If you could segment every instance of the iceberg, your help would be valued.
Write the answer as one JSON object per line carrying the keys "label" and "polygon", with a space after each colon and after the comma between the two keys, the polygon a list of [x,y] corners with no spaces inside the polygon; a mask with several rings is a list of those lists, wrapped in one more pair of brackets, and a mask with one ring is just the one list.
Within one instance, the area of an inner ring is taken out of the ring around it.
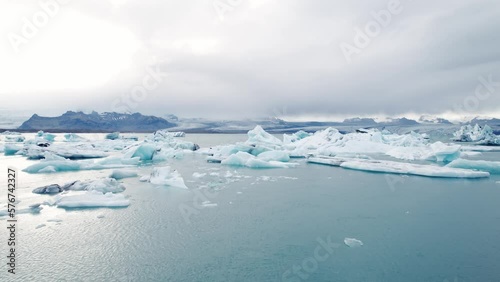
{"label": "iceberg", "polygon": [[447,167],[443,167],[431,165],[427,165],[404,163],[391,161],[369,160],[354,160],[350,161],[341,162],[340,167],[357,170],[375,172],[399,174],[404,174],[430,177],[453,178],[485,178],[490,176],[489,172],[466,169]]}
{"label": "iceberg", "polygon": [[130,205],[130,201],[122,194],[105,193],[105,194],[98,191],[88,191],[83,194],[75,195],[71,195],[60,197],[56,202],[57,207],[66,208],[86,208],[109,207],[126,207]]}
{"label": "iceberg", "polygon": [[114,132],[112,133],[108,133],[105,137],[105,139],[111,140],[115,140],[120,138],[120,133],[118,132]]}
{"label": "iceberg", "polygon": [[75,181],[71,183],[64,186],[64,190],[79,191],[97,191],[103,193],[119,193],[124,192],[126,188],[114,178],[106,178],[102,179],[93,180],[79,181]]}
{"label": "iceberg", "polygon": [[137,172],[130,170],[113,170],[110,176],[110,178],[113,178],[117,180],[134,177],[138,176]]}
{"label": "iceberg", "polygon": [[33,193],[40,194],[56,194],[65,191],[96,191],[104,193],[109,193],[107,192],[116,193],[124,192],[126,188],[119,182],[112,178],[105,178],[103,179],[93,180],[79,181],[79,180],[68,183],[62,186],[57,184],[53,184],[37,188],[32,191]]}
{"label": "iceberg", "polygon": [[448,164],[447,167],[454,168],[471,169],[475,170],[486,171],[492,174],[500,174],[500,162],[496,161],[473,160],[461,159],[457,159]]}
{"label": "iceberg", "polygon": [[500,146],[500,137],[494,134],[492,129],[487,125],[482,127],[478,124],[473,125],[475,126],[469,125],[462,126],[458,131],[457,130],[454,134],[453,140],[461,142],[476,142],[476,144],[485,145],[491,145]]}
{"label": "iceberg", "polygon": [[236,166],[241,166],[253,168],[287,168],[294,167],[300,164],[296,163],[287,163],[279,161],[267,161],[254,156],[254,155],[244,152],[238,152],[229,156],[221,161],[221,164],[225,165]]}
{"label": "iceberg", "polygon": [[42,186],[44,187],[39,187],[33,190],[32,192],[36,194],[56,194],[62,192],[63,190],[60,185],[56,184],[50,184],[52,185]]}
{"label": "iceberg", "polygon": [[25,141],[25,137],[20,135],[8,135],[6,136],[5,137],[5,141],[8,142],[13,142],[20,143]]}
{"label": "iceberg", "polygon": [[363,246],[363,242],[357,239],[353,238],[345,238],[344,241],[344,243],[348,246],[352,248],[359,247]]}
{"label": "iceberg", "polygon": [[18,152],[22,150],[22,147],[19,146],[14,144],[5,144],[4,148],[4,152],[5,156],[9,156],[14,155]]}
{"label": "iceberg", "polygon": [[115,157],[108,157],[95,162],[90,160],[80,161],[74,161],[66,159],[56,160],[43,160],[22,170],[28,173],[35,173],[58,172],[70,171],[89,170],[97,170],[115,168],[123,168],[138,165],[140,161],[139,158],[126,159]]}
{"label": "iceberg", "polygon": [[55,135],[50,133],[46,133],[42,131],[40,131],[37,133],[37,137],[43,139],[47,141],[52,142],[54,141],[56,136]]}
{"label": "iceberg", "polygon": [[67,142],[81,142],[86,141],[88,140],[76,134],[72,133],[68,133],[64,135],[66,143]]}
{"label": "iceberg", "polygon": [[150,175],[148,175],[141,177],[140,181],[144,182],[148,182],[155,185],[164,186],[168,186],[181,188],[188,189],[188,188],[185,184],[183,179],[179,172],[175,171],[177,170],[171,171],[171,167],[165,166],[167,167],[157,167],[153,168],[153,170]]}

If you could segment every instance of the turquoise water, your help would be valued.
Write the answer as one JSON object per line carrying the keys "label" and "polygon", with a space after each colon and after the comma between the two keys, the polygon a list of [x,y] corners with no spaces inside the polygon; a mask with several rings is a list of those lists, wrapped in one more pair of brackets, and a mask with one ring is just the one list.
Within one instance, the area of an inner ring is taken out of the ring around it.
{"label": "turquoise water", "polygon": [[[19,214],[17,275],[8,275],[5,256],[7,252],[5,227],[1,227],[1,281],[440,281],[500,281],[500,187],[498,174],[483,180],[456,180],[397,176],[309,164],[302,160],[297,168],[261,170],[229,167],[207,163],[204,156],[193,154],[166,163],[181,173],[189,190],[156,187],[133,178],[123,180],[131,206],[118,209],[65,209],[46,207],[38,214]],[[17,194],[22,207],[54,197],[32,194],[31,189],[48,184],[104,177],[110,174],[110,170],[29,175],[20,171]],[[196,141],[203,147],[246,140],[246,135],[188,135],[187,139]],[[20,170],[34,162],[21,157],[0,156],[1,172],[9,165]],[[365,244],[359,248],[350,248],[343,243],[345,237],[360,239]],[[480,159],[500,160],[500,153],[484,153]],[[151,172],[150,166],[139,167],[139,175]],[[205,201],[216,203],[217,207],[204,207],[199,204]],[[193,172],[208,173],[207,177],[195,178]],[[0,198],[2,205],[6,202],[6,191]],[[7,225],[6,218],[0,218],[0,225]],[[228,170],[232,176],[226,177]]]}

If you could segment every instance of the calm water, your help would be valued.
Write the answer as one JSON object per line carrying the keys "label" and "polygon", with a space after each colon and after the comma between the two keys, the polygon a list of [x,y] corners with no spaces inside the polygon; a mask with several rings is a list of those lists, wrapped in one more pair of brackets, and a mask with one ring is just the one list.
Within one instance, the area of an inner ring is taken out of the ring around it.
{"label": "calm water", "polygon": [[[1,262],[0,281],[440,281],[500,281],[500,187],[498,175],[482,180],[454,180],[393,176],[308,164],[302,159],[298,168],[262,170],[229,167],[207,163],[204,156],[193,154],[167,163],[181,173],[190,189],[160,188],[133,178],[123,180],[131,205],[121,209],[63,209],[46,206],[40,214],[18,214],[18,267],[16,276],[7,275],[6,259],[7,247],[6,217],[0,218],[1,232]],[[104,177],[110,175],[110,170],[32,175],[20,172],[17,194],[21,208],[50,199],[51,196],[31,194],[32,189],[43,185]],[[246,135],[188,135],[186,139],[195,141],[203,147],[246,140]],[[21,157],[4,157],[0,157],[1,171],[5,172],[8,165],[20,170],[35,162]],[[359,248],[349,248],[342,241],[347,237],[360,239],[365,244]],[[500,153],[484,153],[479,159],[500,160]],[[139,174],[149,174],[151,166],[139,167]],[[216,203],[217,207],[204,207],[199,204],[205,201]],[[193,178],[193,172],[208,173],[205,178]],[[6,202],[6,187],[0,198],[3,207]]]}

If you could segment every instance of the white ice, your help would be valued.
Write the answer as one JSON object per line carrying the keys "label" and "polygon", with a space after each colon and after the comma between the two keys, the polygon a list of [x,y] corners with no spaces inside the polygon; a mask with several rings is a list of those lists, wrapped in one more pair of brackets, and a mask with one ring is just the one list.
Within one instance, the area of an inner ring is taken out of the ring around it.
{"label": "white ice", "polygon": [[121,179],[134,177],[138,176],[137,172],[132,170],[129,170],[122,169],[118,170],[113,170],[110,176],[110,178],[113,178],[119,180]]}
{"label": "white ice", "polygon": [[186,189],[188,188],[185,184],[183,179],[179,172],[175,170],[172,171],[170,167],[166,166],[167,167],[157,167],[153,168],[153,170],[150,175],[148,175],[141,177],[140,181],[146,182],[150,182],[151,184],[163,186],[168,186],[182,188]]}
{"label": "white ice", "polygon": [[126,207],[130,205],[130,201],[122,194],[118,194],[108,193],[104,194],[100,192],[96,191],[88,191],[84,193],[76,195],[71,195],[60,197],[56,202],[56,206],[63,208],[80,208],[103,207]]}
{"label": "white ice", "polygon": [[461,159],[457,159],[447,165],[447,167],[454,168],[471,169],[483,171],[486,171],[492,174],[500,174],[500,162],[496,161],[473,160]]}
{"label": "white ice", "polygon": [[344,241],[344,243],[348,246],[352,248],[360,247],[363,246],[363,242],[357,239],[353,238],[345,238]]}

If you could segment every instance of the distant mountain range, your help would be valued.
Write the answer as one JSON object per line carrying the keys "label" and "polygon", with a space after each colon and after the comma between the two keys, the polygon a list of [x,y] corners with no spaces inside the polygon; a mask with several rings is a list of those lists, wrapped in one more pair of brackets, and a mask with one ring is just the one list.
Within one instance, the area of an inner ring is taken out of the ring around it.
{"label": "distant mountain range", "polygon": [[169,122],[166,119],[153,116],[146,116],[139,113],[130,114],[110,113],[104,113],[100,114],[96,112],[88,113],[69,111],[58,117],[42,117],[36,114],[22,124],[18,129],[23,130],[37,130],[52,131],[99,132],[124,131],[127,132],[149,132],[164,128],[169,128],[176,125]]}
{"label": "distant mountain range", "polygon": [[[24,131],[36,131],[41,130],[55,132],[111,132],[115,131],[126,132],[150,132],[161,129],[168,129],[172,131],[183,131],[191,133],[243,133],[253,128],[257,124],[262,126],[270,132],[294,132],[300,130],[314,131],[330,126],[345,131],[351,131],[361,128],[386,128],[397,131],[417,130],[421,127],[437,128],[442,127],[447,128],[460,126],[445,119],[427,116],[422,116],[418,121],[406,118],[389,119],[385,121],[379,122],[371,118],[352,118],[339,122],[291,122],[276,118],[249,120],[227,120],[217,121],[198,118],[190,119],[183,119],[171,114],[160,117],[143,115],[139,113],[127,114],[108,112],[100,114],[96,112],[88,113],[69,111],[58,117],[43,117],[35,114],[21,125],[17,130]],[[497,132],[500,128],[500,119],[482,119],[476,118],[466,123],[483,125],[488,124]]]}

